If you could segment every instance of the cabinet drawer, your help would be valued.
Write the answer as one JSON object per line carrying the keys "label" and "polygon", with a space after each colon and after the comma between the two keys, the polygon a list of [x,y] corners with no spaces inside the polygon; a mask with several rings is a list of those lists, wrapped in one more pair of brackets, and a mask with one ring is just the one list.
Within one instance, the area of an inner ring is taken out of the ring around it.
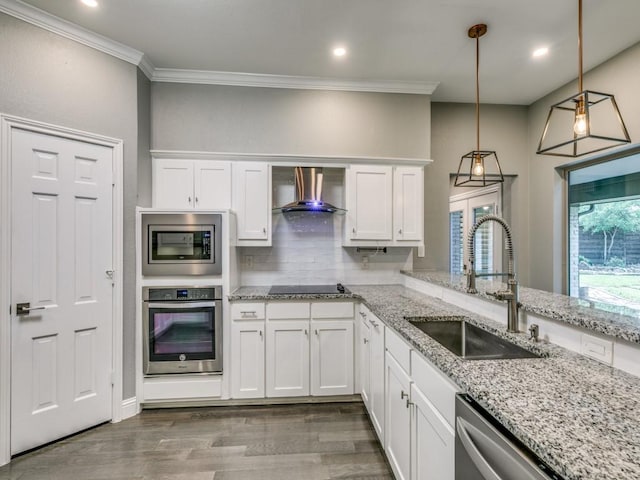
{"label": "cabinet drawer", "polygon": [[267,317],[270,319],[306,319],[310,318],[310,302],[277,302],[271,303],[271,302],[267,304]]}
{"label": "cabinet drawer", "polygon": [[417,352],[411,351],[412,378],[416,385],[424,394],[446,421],[453,427],[455,424],[455,395],[460,389],[438,369],[429,362],[422,358]]}
{"label": "cabinet drawer", "polygon": [[410,355],[411,349],[397,334],[390,329],[387,329],[387,334],[385,342],[386,349],[394,358],[398,363],[407,373],[411,373],[411,360]]}
{"label": "cabinet drawer", "polygon": [[247,302],[239,303],[233,302],[231,305],[231,315],[233,320],[240,320],[244,319],[248,320],[263,319],[265,318],[265,304],[261,302]]}
{"label": "cabinet drawer", "polygon": [[345,318],[352,319],[354,315],[354,304],[351,302],[320,302],[320,303],[311,303],[311,317],[315,319],[328,318],[336,319],[341,318]]}

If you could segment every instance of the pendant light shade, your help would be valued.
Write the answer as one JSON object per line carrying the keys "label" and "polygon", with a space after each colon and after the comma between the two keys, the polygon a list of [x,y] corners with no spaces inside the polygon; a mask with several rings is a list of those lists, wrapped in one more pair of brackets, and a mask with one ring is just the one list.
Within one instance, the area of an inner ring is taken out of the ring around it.
{"label": "pendant light shade", "polygon": [[579,93],[551,106],[543,132],[536,153],[541,154],[566,157],[577,157],[607,149],[621,144],[630,143],[630,138],[617,104],[613,95],[583,89],[582,32],[582,0],[578,0],[578,27]]}
{"label": "pendant light shade", "polygon": [[459,164],[454,183],[454,186],[475,187],[483,187],[497,183],[504,182],[504,179],[497,155],[495,151],[485,150],[480,150],[480,127],[479,110],[480,106],[479,95],[479,38],[487,33],[487,26],[484,24],[478,24],[470,28],[468,32],[468,37],[476,39],[476,149],[462,156]]}

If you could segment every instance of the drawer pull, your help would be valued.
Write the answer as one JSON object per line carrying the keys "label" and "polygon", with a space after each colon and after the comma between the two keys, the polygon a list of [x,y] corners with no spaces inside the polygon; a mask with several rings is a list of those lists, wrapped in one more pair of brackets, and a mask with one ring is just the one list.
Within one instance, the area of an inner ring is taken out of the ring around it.
{"label": "drawer pull", "polygon": [[257,312],[255,311],[242,311],[240,312],[242,317],[257,317]]}

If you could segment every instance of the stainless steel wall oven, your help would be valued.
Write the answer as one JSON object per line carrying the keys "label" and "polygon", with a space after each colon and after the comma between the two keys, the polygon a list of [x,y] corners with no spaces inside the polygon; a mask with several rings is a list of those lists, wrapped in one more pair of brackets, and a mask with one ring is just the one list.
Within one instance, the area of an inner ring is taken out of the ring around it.
{"label": "stainless steel wall oven", "polygon": [[165,275],[214,275],[221,274],[222,265],[221,250],[222,223],[220,214],[190,213],[142,213],[142,274],[158,276]]}
{"label": "stainless steel wall oven", "polygon": [[143,287],[144,375],[187,373],[199,373],[222,372],[222,287]]}

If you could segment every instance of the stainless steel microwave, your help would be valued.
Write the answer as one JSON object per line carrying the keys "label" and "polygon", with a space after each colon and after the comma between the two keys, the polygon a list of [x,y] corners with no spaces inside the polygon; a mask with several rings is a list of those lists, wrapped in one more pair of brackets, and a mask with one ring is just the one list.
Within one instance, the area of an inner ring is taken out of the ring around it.
{"label": "stainless steel microwave", "polygon": [[222,218],[221,214],[171,213],[156,214],[152,213],[143,213],[141,221],[142,233],[142,274],[146,276],[197,275],[220,275],[222,268],[221,248],[222,228]]}

